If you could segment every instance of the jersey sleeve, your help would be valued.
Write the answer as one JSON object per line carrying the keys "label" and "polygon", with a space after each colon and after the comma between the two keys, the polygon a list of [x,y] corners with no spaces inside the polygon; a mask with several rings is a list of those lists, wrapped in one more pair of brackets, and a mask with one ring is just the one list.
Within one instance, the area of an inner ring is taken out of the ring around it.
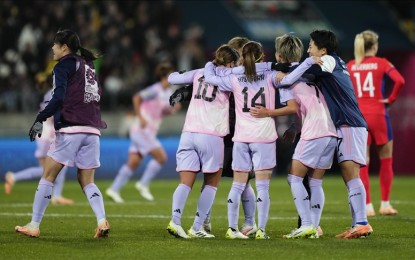
{"label": "jersey sleeve", "polygon": [[332,73],[336,65],[336,61],[335,61],[334,57],[333,57],[329,55],[325,55],[321,57],[321,59],[323,62],[322,66],[321,64],[322,71]]}
{"label": "jersey sleeve", "polygon": [[290,100],[295,99],[294,97],[293,90],[292,92],[291,88],[279,88],[280,99],[280,103],[283,105],[287,105],[287,102]]}
{"label": "jersey sleeve", "polygon": [[194,75],[201,69],[196,69],[198,70],[194,70],[182,73],[176,72],[171,73],[168,77],[168,82],[173,85],[176,85],[189,84],[193,83]]}
{"label": "jersey sleeve", "polygon": [[212,62],[208,62],[205,66],[204,70],[205,82],[206,82],[215,86],[218,86],[219,89],[223,91],[232,91],[233,88],[231,82],[230,77],[232,76],[217,76],[215,73],[215,66]]}
{"label": "jersey sleeve", "polygon": [[278,87],[280,87],[294,84],[303,74],[306,70],[310,68],[315,63],[312,57],[309,57],[303,61],[299,66],[295,68],[292,72],[285,76],[277,86]]}
{"label": "jersey sleeve", "polygon": [[158,92],[156,88],[156,85],[153,85],[153,86],[146,88],[138,92],[138,94],[142,99],[143,100],[150,100],[156,98],[158,94]]}

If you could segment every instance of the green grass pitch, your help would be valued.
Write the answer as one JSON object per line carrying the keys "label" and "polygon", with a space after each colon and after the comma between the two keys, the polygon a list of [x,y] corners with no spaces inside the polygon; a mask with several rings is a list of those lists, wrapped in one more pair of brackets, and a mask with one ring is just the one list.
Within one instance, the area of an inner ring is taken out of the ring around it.
{"label": "green grass pitch", "polygon": [[[11,195],[0,194],[0,259],[415,259],[415,177],[395,177],[391,203],[399,210],[398,216],[375,216],[369,220],[375,231],[369,238],[351,240],[337,239],[333,236],[343,231],[350,225],[350,216],[347,201],[346,189],[340,177],[329,175],[323,181],[326,198],[326,202],[321,223],[325,235],[318,239],[285,240],[281,237],[296,227],[297,215],[286,178],[273,177],[270,188],[271,198],[270,215],[267,230],[271,240],[228,240],[224,238],[227,228],[227,209],[226,200],[231,184],[230,178],[222,178],[212,211],[212,222],[214,239],[197,239],[185,240],[172,237],[166,230],[171,214],[172,195],[178,183],[178,179],[166,180],[155,180],[150,187],[156,201],[151,203],[143,200],[134,188],[134,181],[130,181],[121,192],[126,204],[115,204],[107,198],[104,199],[107,216],[111,226],[111,232],[108,239],[93,239],[96,220],[92,211],[76,181],[67,181],[64,188],[64,195],[77,201],[73,206],[49,205],[41,225],[41,238],[31,238],[18,235],[14,230],[15,225],[23,225],[29,222],[32,210],[33,196],[38,182],[20,182],[16,184]],[[186,231],[193,222],[201,181],[199,177],[190,195],[183,214],[182,224]],[[372,197],[376,210],[379,208],[379,185],[377,177],[372,177]],[[98,180],[97,184],[103,193],[110,184],[110,180]],[[241,209],[240,220],[241,225],[243,213]]]}

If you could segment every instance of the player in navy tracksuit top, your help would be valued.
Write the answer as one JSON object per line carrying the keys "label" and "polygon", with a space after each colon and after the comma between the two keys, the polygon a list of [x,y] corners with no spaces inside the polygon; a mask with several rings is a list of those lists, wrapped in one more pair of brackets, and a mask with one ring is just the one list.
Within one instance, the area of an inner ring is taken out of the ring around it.
{"label": "player in navy tracksuit top", "polygon": [[[54,60],[58,61],[53,70],[53,92],[52,97],[45,109],[40,112],[29,132],[30,140],[34,141],[36,136],[41,136],[43,127],[42,123],[50,116],[54,116],[56,136],[48,151],[42,176],[35,194],[32,218],[31,222],[23,226],[16,226],[14,230],[24,235],[34,237],[40,237],[39,226],[51,198],[54,182],[61,169],[65,166],[76,166],[78,170],[78,181],[96,216],[98,226],[94,237],[107,237],[110,229],[105,213],[102,195],[99,189],[94,183],[94,170],[100,166],[100,128],[106,128],[106,124],[101,119],[99,102],[101,97],[101,91],[92,61],[98,57],[81,46],[78,35],[70,30],[61,30],[56,33],[52,48]],[[79,51],[80,55],[75,54]]]}

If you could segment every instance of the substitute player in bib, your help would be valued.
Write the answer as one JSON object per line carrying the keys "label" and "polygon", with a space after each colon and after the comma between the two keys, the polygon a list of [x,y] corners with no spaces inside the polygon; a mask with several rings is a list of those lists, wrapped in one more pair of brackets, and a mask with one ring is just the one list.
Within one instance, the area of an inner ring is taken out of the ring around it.
{"label": "substitute player in bib", "polygon": [[[222,172],[224,156],[224,144],[223,137],[229,133],[229,92],[220,91],[217,86],[206,83],[203,73],[204,69],[198,69],[180,74],[179,72],[172,73],[168,79],[171,84],[193,84],[193,91],[191,100],[186,114],[186,118],[176,156],[177,164],[177,170],[180,175],[180,183],[173,194],[172,209],[172,218],[167,227],[168,232],[173,235],[180,238],[214,238],[214,235],[208,233],[203,229],[203,224],[211,209],[216,193],[217,188]],[[198,201],[197,210],[194,222],[191,228],[186,233],[181,226],[181,219],[188,196],[192,188],[199,170],[204,173],[204,185]],[[223,45],[217,49],[214,62],[218,66],[234,67],[239,57],[238,53],[231,47],[227,45]]]}
{"label": "substitute player in bib", "polygon": [[[366,210],[368,216],[375,216],[375,211],[371,201],[370,192],[369,172],[370,146],[375,144],[380,161],[379,177],[381,192],[381,203],[379,211],[380,215],[395,215],[399,212],[390,205],[390,197],[394,173],[393,172],[393,141],[392,128],[388,111],[388,106],[394,103],[399,93],[405,82],[403,77],[387,59],[376,56],[378,49],[378,34],[370,30],[366,30],[356,35],[355,39],[354,48],[355,59],[350,61],[347,66],[350,73],[360,109],[368,125],[369,133],[367,141],[366,166],[360,169],[360,176],[365,186],[366,194]],[[389,97],[385,97],[385,87],[384,80],[387,75],[394,83],[393,89]]]}
{"label": "substitute player in bib", "polygon": [[102,195],[99,189],[94,183],[94,170],[100,166],[100,130],[107,127],[106,123],[101,120],[100,105],[101,89],[96,76],[93,62],[98,56],[81,46],[79,37],[75,32],[68,30],[59,30],[54,37],[52,49],[53,53],[53,59],[59,62],[53,67],[53,94],[49,103],[37,116],[29,132],[30,140],[34,141],[37,136],[42,136],[43,122],[53,115],[56,137],[49,150],[45,163],[43,174],[35,194],[33,206],[32,221],[26,225],[14,227],[17,233],[33,237],[39,237],[40,233],[39,227],[47,207],[50,201],[55,179],[64,166],[76,166],[78,170],[77,175],[79,183],[96,217],[98,226],[94,238],[103,238],[108,236],[110,227],[106,217]]}

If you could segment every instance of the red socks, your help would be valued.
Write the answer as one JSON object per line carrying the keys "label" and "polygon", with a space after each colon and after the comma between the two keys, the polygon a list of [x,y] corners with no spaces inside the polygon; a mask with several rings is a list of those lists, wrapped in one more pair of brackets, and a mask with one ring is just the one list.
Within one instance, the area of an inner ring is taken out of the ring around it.
{"label": "red socks", "polygon": [[381,192],[381,200],[384,201],[389,201],[392,186],[393,178],[394,172],[393,174],[392,161],[392,157],[388,158],[386,158],[380,159],[380,171],[379,175]]}
{"label": "red socks", "polygon": [[368,163],[365,167],[361,167],[360,170],[360,178],[363,184],[366,191],[366,204],[368,204],[371,202],[370,193],[370,186],[369,173],[368,168],[369,170],[369,165]]}

